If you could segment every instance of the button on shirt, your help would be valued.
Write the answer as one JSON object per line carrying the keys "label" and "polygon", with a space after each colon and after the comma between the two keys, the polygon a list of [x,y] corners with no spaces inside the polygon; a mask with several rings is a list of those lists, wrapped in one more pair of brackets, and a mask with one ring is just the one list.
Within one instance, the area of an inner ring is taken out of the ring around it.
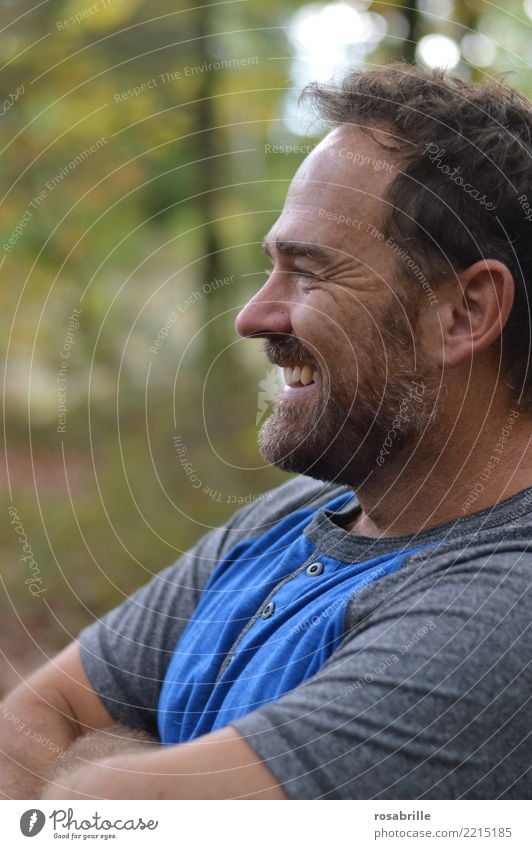
{"label": "button on shirt", "polygon": [[[180,638],[169,665],[159,698],[158,723],[162,742],[169,744],[185,742],[221,727],[271,701],[279,698],[315,674],[340,644],[346,633],[346,614],[350,599],[370,583],[399,569],[405,558],[424,547],[406,548],[361,562],[351,563],[334,557],[334,551],[319,551],[304,531],[315,511],[302,509],[294,512],[261,536],[239,542],[216,567],[203,592],[194,614]],[[327,504],[328,510],[339,510],[351,497],[343,495]]]}

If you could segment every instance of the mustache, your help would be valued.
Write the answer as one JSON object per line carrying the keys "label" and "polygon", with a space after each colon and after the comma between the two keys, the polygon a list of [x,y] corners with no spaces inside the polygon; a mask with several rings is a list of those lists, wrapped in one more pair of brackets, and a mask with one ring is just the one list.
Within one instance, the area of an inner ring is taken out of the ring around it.
{"label": "mustache", "polygon": [[316,361],[313,355],[295,337],[285,337],[287,338],[277,341],[269,339],[264,343],[264,352],[269,361],[273,364],[280,366],[288,364],[292,366],[298,365],[302,366],[306,364],[317,367]]}

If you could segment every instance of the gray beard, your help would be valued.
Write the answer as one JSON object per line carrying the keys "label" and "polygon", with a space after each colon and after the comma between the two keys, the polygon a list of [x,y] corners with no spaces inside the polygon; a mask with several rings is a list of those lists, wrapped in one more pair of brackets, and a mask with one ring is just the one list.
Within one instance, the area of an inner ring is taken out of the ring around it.
{"label": "gray beard", "polygon": [[266,460],[287,472],[296,472],[315,478],[356,487],[361,485],[372,473],[411,454],[421,438],[438,421],[440,410],[441,390],[430,377],[404,373],[382,383],[385,388],[380,397],[370,385],[359,387],[356,396],[343,386],[333,394],[326,395],[325,389],[320,385],[314,404],[279,404],[260,430],[259,447]]}

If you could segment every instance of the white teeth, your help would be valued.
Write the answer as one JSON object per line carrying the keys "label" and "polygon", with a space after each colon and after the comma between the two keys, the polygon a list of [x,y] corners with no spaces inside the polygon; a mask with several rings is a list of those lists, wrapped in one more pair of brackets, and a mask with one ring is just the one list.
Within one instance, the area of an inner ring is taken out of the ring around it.
{"label": "white teeth", "polygon": [[298,366],[292,367],[284,367],[283,370],[284,381],[287,386],[299,384],[306,386],[317,380],[318,374],[317,370],[313,372],[311,367],[307,364],[302,367]]}
{"label": "white teeth", "polygon": [[301,370],[300,378],[300,382],[304,385],[310,384],[313,380],[313,375],[312,370],[309,365],[305,365]]}

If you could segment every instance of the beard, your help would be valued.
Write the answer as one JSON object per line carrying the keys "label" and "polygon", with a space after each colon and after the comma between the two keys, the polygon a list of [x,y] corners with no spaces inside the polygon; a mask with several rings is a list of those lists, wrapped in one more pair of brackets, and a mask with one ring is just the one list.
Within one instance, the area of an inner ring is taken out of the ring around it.
{"label": "beard", "polygon": [[[412,334],[399,324],[391,311],[382,322],[382,337],[374,328],[366,352],[364,369],[351,369],[355,376],[351,381],[344,376],[350,369],[344,361],[336,374],[319,367],[311,353],[294,337],[265,342],[265,353],[273,363],[308,364],[319,370],[320,378],[312,397],[298,400],[281,400],[276,403],[272,414],[262,427],[259,434],[259,447],[264,458],[284,471],[295,472],[322,480],[359,487],[378,469],[408,457],[439,418],[441,391],[438,378],[423,364],[422,354],[412,352]],[[351,348],[352,362],[356,365],[355,353]],[[388,343],[383,351],[383,337]],[[417,361],[416,370],[410,364]]]}

